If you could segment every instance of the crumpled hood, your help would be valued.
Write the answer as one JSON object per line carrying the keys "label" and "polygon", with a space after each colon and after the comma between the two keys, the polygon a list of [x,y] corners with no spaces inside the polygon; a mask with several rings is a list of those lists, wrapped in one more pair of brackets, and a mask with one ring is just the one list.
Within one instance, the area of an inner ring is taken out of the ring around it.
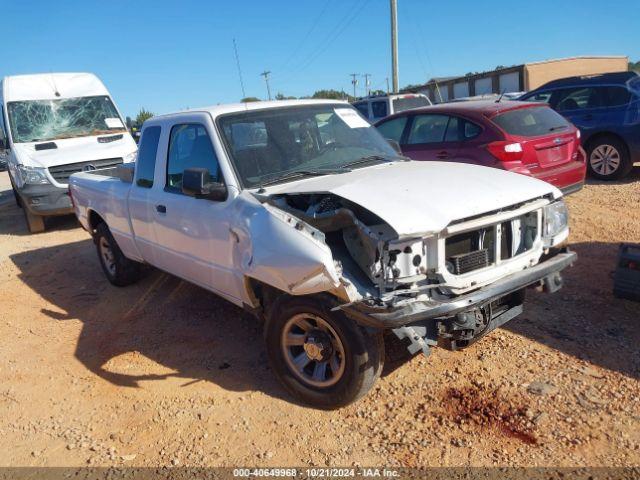
{"label": "crumpled hood", "polygon": [[129,133],[119,133],[115,134],[101,135],[99,137],[109,137],[122,134],[121,139],[105,143],[99,143],[96,136],[80,137],[54,140],[58,148],[41,150],[35,150],[35,145],[46,142],[23,143],[14,145],[16,155],[20,163],[30,166],[41,167],[48,167],[79,162],[122,157],[136,150],[136,145]]}
{"label": "crumpled hood", "polygon": [[332,193],[359,205],[378,215],[394,229],[399,236],[422,235],[439,232],[453,221],[485,213],[552,193],[557,198],[562,195],[558,189],[545,182],[519,174],[492,168],[460,163],[407,161],[388,163],[354,170],[347,173],[310,178],[267,188],[267,194]]}

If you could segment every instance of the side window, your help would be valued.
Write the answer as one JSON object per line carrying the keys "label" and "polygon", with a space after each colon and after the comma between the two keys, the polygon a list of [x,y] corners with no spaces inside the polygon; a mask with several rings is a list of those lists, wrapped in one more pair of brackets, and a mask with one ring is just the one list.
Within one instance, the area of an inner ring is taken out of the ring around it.
{"label": "side window", "polygon": [[414,119],[408,139],[408,144],[435,143],[442,142],[444,138],[445,133],[449,117],[445,115],[416,115]]}
{"label": "side window", "polygon": [[6,131],[5,127],[4,118],[4,108],[1,104],[0,107],[0,140],[4,140],[7,139]]}
{"label": "side window", "polygon": [[454,142],[462,140],[460,135],[459,128],[463,121],[458,119],[457,117],[450,117],[447,128],[444,141],[447,142]]}
{"label": "side window", "polygon": [[198,124],[179,124],[173,126],[171,130],[167,163],[167,179],[166,186],[169,190],[180,192],[182,187],[182,178],[184,170],[190,168],[208,168],[212,181],[220,181],[219,164],[205,126]]}
{"label": "side window", "polygon": [[552,93],[552,91],[547,91],[543,92],[540,92],[525,98],[524,100],[534,102],[549,103]]}
{"label": "side window", "polygon": [[556,109],[558,111],[567,111],[601,107],[602,105],[601,97],[602,89],[593,87],[586,87],[582,88],[573,88],[560,91],[557,102]]}
{"label": "side window", "polygon": [[463,139],[468,140],[477,137],[482,132],[482,128],[478,125],[469,121],[463,121]]}
{"label": "side window", "polygon": [[368,102],[359,102],[352,105],[364,116],[364,117],[368,119],[369,117],[368,106]]}
{"label": "side window", "polygon": [[387,102],[385,101],[375,101],[371,103],[372,113],[373,118],[382,118],[387,116],[388,115]]}
{"label": "side window", "polygon": [[159,139],[161,131],[161,126],[152,126],[144,128],[139,147],[136,165],[136,174],[137,178],[136,183],[139,187],[150,188],[153,186],[154,173]]}
{"label": "side window", "polygon": [[381,133],[384,138],[394,140],[400,143],[405,126],[407,122],[408,117],[404,116],[402,117],[398,117],[383,123],[377,126],[378,131]]}
{"label": "side window", "polygon": [[611,86],[609,87],[604,87],[605,95],[605,106],[620,106],[628,104],[630,100],[631,96],[630,92],[626,88],[622,87]]}

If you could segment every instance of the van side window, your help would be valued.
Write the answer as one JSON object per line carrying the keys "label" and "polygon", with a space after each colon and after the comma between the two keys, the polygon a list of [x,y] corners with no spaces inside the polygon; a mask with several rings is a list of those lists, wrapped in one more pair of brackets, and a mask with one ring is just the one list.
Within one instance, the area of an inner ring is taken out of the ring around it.
{"label": "van side window", "polygon": [[379,118],[386,117],[388,114],[387,106],[387,102],[385,101],[375,101],[371,103],[372,113],[373,118]]}
{"label": "van side window", "polygon": [[150,188],[153,186],[154,173],[159,139],[161,131],[161,126],[153,126],[144,128],[140,142],[136,164],[136,174],[137,178],[136,183],[139,187]]}
{"label": "van side window", "polygon": [[360,102],[358,103],[354,103],[353,105],[365,118],[369,118],[368,106],[368,102]]}
{"label": "van side window", "polygon": [[4,118],[4,107],[0,105],[0,140],[4,140],[8,139],[6,132]]}
{"label": "van side window", "polygon": [[182,186],[182,179],[184,170],[190,168],[208,168],[212,183],[220,181],[219,164],[210,139],[205,127],[200,124],[177,124],[172,127],[170,136],[167,166],[167,175],[166,186],[169,191],[181,192]]}

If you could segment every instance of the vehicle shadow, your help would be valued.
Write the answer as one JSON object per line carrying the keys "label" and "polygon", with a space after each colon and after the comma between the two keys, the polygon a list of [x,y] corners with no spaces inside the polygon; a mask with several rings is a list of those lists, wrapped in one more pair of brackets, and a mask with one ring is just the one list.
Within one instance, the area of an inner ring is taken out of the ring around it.
{"label": "vehicle shadow", "polygon": [[[29,233],[22,209],[17,206],[13,198],[13,193],[9,191],[10,198],[0,198],[0,235],[28,236],[33,235],[40,235]],[[80,227],[80,226],[74,214],[49,217],[45,219],[45,233],[48,231],[60,231],[69,230]]]}
{"label": "vehicle shadow", "polygon": [[640,303],[614,297],[612,275],[615,270],[619,243],[585,242],[570,245],[578,254],[578,263],[564,271],[564,286],[559,292],[550,295],[533,291],[528,292],[524,314],[503,326],[506,330],[518,334],[584,361],[636,379],[640,379],[640,328]]}
{"label": "vehicle shadow", "polygon": [[620,180],[612,181],[608,181],[596,179],[591,177],[587,174],[586,183],[588,185],[613,185],[617,184],[621,185],[628,184],[640,181],[640,163],[636,163],[629,174]]}
{"label": "vehicle shadow", "polygon": [[[42,309],[42,313],[57,323],[77,319],[83,323],[74,356],[90,371],[114,385],[141,388],[141,382],[175,377],[184,379],[183,388],[197,381],[211,381],[229,391],[261,391],[269,395],[292,401],[269,370],[263,344],[260,322],[232,304],[211,293],[171,275],[149,268],[138,283],[124,288],[117,288],[108,283],[100,268],[91,239],[15,254],[9,257],[20,270],[19,278],[55,307]],[[138,353],[157,364],[144,361],[145,367],[131,373],[113,360],[126,353]]]}
{"label": "vehicle shadow", "polygon": [[[640,303],[613,297],[613,281],[611,277],[616,265],[618,244],[594,242],[573,244],[570,248],[578,253],[579,258],[577,263],[563,272],[564,287],[555,294],[540,293],[533,289],[528,289],[524,313],[501,328],[547,346],[583,361],[612,371],[616,371],[634,379],[640,379],[640,351],[637,347],[640,343]],[[387,357],[382,376],[390,375],[413,357],[403,348],[405,343],[388,334],[386,340]],[[472,347],[482,350],[482,339]],[[464,349],[460,354],[465,355]]]}
{"label": "vehicle shadow", "polygon": [[[184,378],[184,388],[196,381],[210,381],[229,391],[260,391],[271,396],[294,401],[280,386],[268,368],[259,321],[213,294],[170,275],[149,268],[138,284],[118,289],[108,283],[101,272],[91,239],[82,241],[15,254],[10,257],[19,270],[19,278],[54,307],[41,311],[54,321],[81,320],[82,326],[75,353],[76,358],[92,372],[107,381],[119,386],[140,387],[140,382],[166,379],[171,377]],[[565,272],[565,288],[550,296],[530,290],[523,315],[505,325],[507,330],[587,362],[635,378],[640,378],[639,331],[640,303],[613,298],[610,274],[615,267],[617,245],[593,242],[573,245],[580,257],[577,264]],[[114,368],[114,358],[134,351],[155,362],[165,373],[151,373],[154,369],[133,373]],[[387,361],[382,376],[389,375],[411,358],[400,341],[387,334]]]}

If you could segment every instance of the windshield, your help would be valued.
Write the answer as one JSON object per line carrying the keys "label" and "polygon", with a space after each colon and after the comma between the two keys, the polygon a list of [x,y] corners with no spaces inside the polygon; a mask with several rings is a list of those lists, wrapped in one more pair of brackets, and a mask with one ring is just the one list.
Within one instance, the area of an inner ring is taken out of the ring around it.
{"label": "windshield", "polygon": [[48,100],[36,100],[11,102],[7,104],[9,121],[14,143],[45,141],[67,138],[84,136],[106,134],[126,130],[114,105],[108,96],[83,97]]}
{"label": "windshield", "polygon": [[379,133],[350,106],[345,104],[327,104],[323,105],[311,105],[250,111],[222,116],[218,122],[232,161],[244,187],[253,188],[267,181],[274,183],[279,177],[285,182],[295,172],[327,173],[342,169],[346,171],[354,165],[366,166],[367,161],[359,162],[364,159],[379,161],[391,160],[399,156]]}
{"label": "windshield", "polygon": [[413,96],[401,97],[393,99],[393,109],[394,113],[405,111],[410,109],[417,108],[430,105],[429,99],[424,96],[420,95]]}

